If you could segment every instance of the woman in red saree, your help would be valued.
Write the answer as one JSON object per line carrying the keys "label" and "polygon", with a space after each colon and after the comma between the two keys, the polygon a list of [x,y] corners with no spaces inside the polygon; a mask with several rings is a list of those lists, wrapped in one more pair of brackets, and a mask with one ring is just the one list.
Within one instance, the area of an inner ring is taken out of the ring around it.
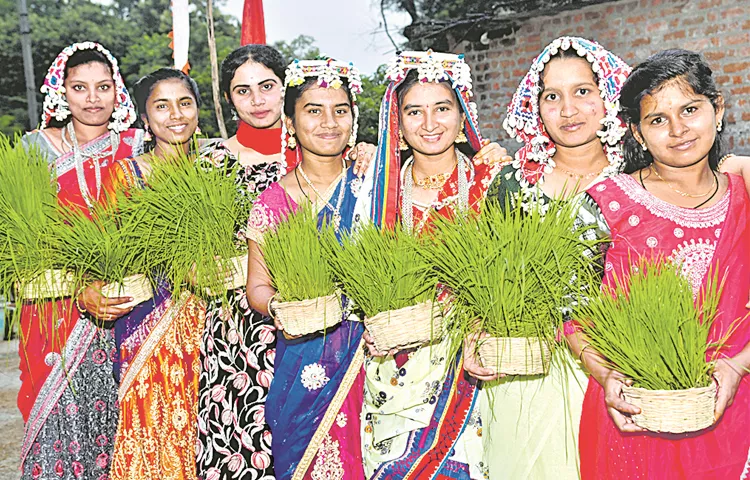
{"label": "woman in red saree", "polygon": [[[718,267],[724,286],[719,305],[720,314],[711,333],[710,342],[727,333],[735,320],[746,320],[748,292],[750,288],[750,203],[741,177],[719,174],[724,101],[711,76],[711,70],[698,54],[677,49],[656,54],[635,69],[621,90],[622,110],[631,127],[625,142],[626,171],[632,172],[610,178],[589,190],[611,232],[611,243],[606,253],[604,285],[613,285],[615,276],[623,278],[640,256],[663,257],[679,264],[697,296],[709,273]],[[750,443],[750,384],[746,376],[750,362],[750,322],[741,321],[720,353],[712,374],[718,386],[715,425],[702,431],[680,435],[646,432],[635,425],[629,416],[639,411],[621,398],[621,387],[627,380],[618,372],[604,367],[598,353],[589,348],[574,347],[592,376],[584,401],[580,434],[582,478],[675,479],[716,479],[739,478],[744,469]]]}
{"label": "woman in red saree", "polygon": [[[105,299],[98,294],[100,283],[81,291],[75,301],[69,296],[52,302],[23,304],[20,320],[20,352],[21,387],[18,398],[18,405],[25,422],[25,434],[21,452],[21,467],[24,478],[97,478],[108,473],[115,429],[117,424],[116,387],[111,374],[114,340],[111,329],[105,324],[130,311],[117,306],[130,300],[126,298]],[[51,66],[41,90],[46,94],[41,129],[22,138],[25,145],[39,149],[48,155],[50,166],[56,172],[59,203],[84,210],[119,188],[137,180],[138,170],[131,162],[123,161],[140,151],[143,131],[128,128],[135,118],[133,107],[114,58],[104,47],[90,41],[65,48]]]}

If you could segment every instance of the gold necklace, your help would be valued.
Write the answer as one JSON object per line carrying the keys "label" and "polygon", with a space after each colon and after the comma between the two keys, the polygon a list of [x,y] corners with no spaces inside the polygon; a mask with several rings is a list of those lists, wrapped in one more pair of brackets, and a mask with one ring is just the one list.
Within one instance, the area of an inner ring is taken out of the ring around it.
{"label": "gold necklace", "polygon": [[556,166],[555,169],[563,173],[569,177],[574,179],[581,180],[598,177],[602,172],[604,168],[600,169],[599,171],[587,173],[588,174],[583,174],[571,171],[559,166]]}
{"label": "gold necklace", "polygon": [[412,178],[415,186],[425,189],[430,190],[441,190],[445,184],[449,179],[453,171],[453,169],[447,172],[440,173],[428,176],[421,179],[416,178],[412,167]]}
{"label": "gold necklace", "polygon": [[665,183],[672,190],[676,193],[683,197],[696,198],[701,198],[706,196],[713,192],[715,188],[718,183],[718,179],[713,171],[712,172],[714,176],[715,181],[715,185],[710,188],[710,190],[705,193],[699,194],[692,194],[685,192],[683,192],[674,187],[674,186],[663,178],[653,166],[653,164],[649,166],[650,171],[652,171],[658,179]]}
{"label": "gold necklace", "polygon": [[[341,219],[340,209],[342,204],[346,185],[341,185],[336,206],[334,207],[319,191],[303,170],[301,162],[297,167],[298,170],[307,184],[313,191],[315,193],[318,200],[324,202],[327,207],[330,208],[333,214],[332,218],[335,230],[338,232],[340,227]],[[342,171],[336,179],[332,182],[332,186],[338,184],[342,178],[345,179],[347,170],[345,161],[342,157]]]}

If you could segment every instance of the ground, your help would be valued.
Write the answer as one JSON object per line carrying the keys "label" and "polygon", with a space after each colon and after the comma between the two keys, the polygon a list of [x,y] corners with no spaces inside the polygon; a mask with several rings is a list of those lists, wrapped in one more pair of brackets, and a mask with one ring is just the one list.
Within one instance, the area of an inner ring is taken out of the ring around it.
{"label": "ground", "polygon": [[17,395],[20,387],[18,364],[18,341],[0,341],[0,433],[0,479],[12,479],[18,477],[19,457],[20,447],[23,435],[23,421],[16,404]]}

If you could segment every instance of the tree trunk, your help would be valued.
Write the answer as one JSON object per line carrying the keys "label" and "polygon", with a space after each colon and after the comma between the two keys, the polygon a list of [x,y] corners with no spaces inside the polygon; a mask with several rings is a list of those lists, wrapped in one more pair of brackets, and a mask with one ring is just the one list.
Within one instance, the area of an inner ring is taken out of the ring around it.
{"label": "tree trunk", "polygon": [[213,99],[214,103],[217,122],[222,138],[228,138],[226,127],[224,121],[221,103],[218,66],[214,31],[213,8],[213,0],[207,0],[207,20],[208,40],[210,56],[212,84]]}

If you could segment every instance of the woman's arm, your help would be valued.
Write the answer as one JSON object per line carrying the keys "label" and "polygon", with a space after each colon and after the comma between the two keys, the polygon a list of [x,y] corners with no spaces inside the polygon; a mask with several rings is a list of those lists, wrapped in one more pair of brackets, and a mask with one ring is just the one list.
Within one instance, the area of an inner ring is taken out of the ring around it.
{"label": "woman's arm", "polygon": [[264,315],[270,315],[268,309],[271,298],[275,295],[276,291],[272,286],[271,278],[261,252],[256,242],[252,240],[248,240],[248,264],[247,289],[247,294],[250,305],[253,309]]}
{"label": "woman's arm", "polygon": [[750,371],[750,343],[748,343],[743,350],[733,357],[722,358],[717,361],[714,368],[713,376],[718,385],[717,397],[715,411],[715,419],[718,420],[723,414],[726,409],[732,404],[740,383],[745,375]]}
{"label": "woman's arm", "polygon": [[641,432],[645,430],[637,426],[629,415],[641,413],[639,408],[626,402],[622,396],[622,385],[628,385],[632,382],[619,372],[611,369],[606,366],[604,357],[591,346],[582,333],[576,332],[565,336],[572,353],[579,358],[584,367],[604,389],[606,409],[619,430],[625,432]]}
{"label": "woman's arm", "polygon": [[749,195],[750,193],[750,157],[731,155],[733,156],[726,157],[719,163],[719,170],[724,173],[729,173],[742,176]]}

